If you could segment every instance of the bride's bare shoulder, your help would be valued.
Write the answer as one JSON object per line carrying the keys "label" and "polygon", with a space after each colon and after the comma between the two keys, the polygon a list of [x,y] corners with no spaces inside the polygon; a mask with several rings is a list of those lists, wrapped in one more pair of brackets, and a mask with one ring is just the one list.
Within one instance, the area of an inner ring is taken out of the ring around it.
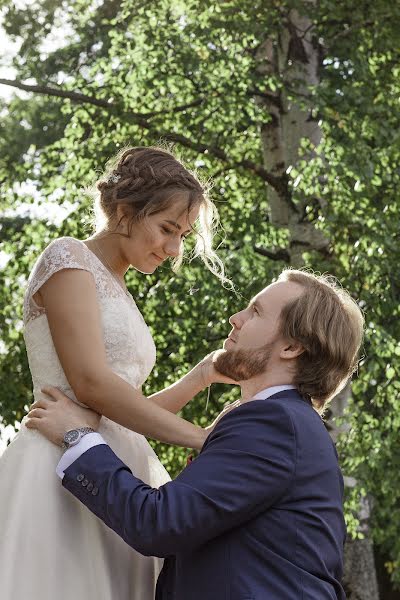
{"label": "bride's bare shoulder", "polygon": [[[82,241],[72,237],[65,236],[57,238],[48,244],[38,258],[33,267],[29,281],[29,288],[30,295],[38,307],[45,308],[45,287],[50,295],[58,296],[61,292],[62,284],[64,277],[60,277],[61,273],[66,273],[69,269],[75,272],[80,271],[85,271],[92,272],[92,267],[90,261],[90,252]],[[77,276],[74,274],[72,278],[68,277],[69,281],[73,285]]]}

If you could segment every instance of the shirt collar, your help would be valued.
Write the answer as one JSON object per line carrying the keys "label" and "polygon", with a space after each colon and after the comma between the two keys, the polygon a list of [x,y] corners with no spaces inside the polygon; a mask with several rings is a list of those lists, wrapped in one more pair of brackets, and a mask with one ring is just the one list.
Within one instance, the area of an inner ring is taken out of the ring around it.
{"label": "shirt collar", "polygon": [[274,386],[266,388],[255,395],[251,400],[267,399],[268,398],[277,393],[285,390],[296,389],[296,386],[288,384],[284,385]]}

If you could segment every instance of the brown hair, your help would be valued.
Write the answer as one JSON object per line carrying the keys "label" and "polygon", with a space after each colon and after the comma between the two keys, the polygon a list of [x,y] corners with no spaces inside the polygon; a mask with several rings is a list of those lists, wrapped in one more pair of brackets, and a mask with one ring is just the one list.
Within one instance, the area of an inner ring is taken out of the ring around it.
{"label": "brown hair", "polygon": [[309,398],[318,412],[323,412],[326,403],[341,390],[357,367],[359,350],[362,342],[364,323],[362,311],[347,291],[340,287],[333,277],[325,275],[317,275],[305,271],[286,269],[279,277],[279,281],[290,281],[303,287],[304,291],[298,298],[287,303],[281,311],[280,320],[280,333],[289,340],[296,340],[304,347],[304,351],[297,360],[295,374],[293,383],[302,395]]}
{"label": "brown hair", "polygon": [[[212,248],[213,237],[219,221],[216,207],[209,197],[208,187],[200,182],[195,173],[189,170],[170,151],[157,147],[130,147],[122,150],[108,162],[105,172],[92,189],[91,194],[95,199],[96,230],[107,228],[115,221],[118,205],[122,205],[129,218],[128,233],[130,237],[133,224],[142,220],[151,215],[166,209],[173,203],[178,194],[186,198],[188,214],[193,207],[199,207],[200,211],[197,226],[194,230],[196,235],[196,245],[190,259],[200,256],[210,270],[228,287],[234,287],[225,275],[223,263]],[[183,251],[173,261],[173,270],[177,271],[183,260]]]}

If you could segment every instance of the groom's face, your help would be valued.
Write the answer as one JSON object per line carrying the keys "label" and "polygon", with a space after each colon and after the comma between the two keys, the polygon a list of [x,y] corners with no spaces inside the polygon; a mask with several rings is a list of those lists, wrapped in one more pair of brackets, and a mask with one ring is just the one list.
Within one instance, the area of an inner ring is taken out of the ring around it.
{"label": "groom's face", "polygon": [[271,284],[254,297],[245,309],[231,316],[229,321],[232,326],[232,330],[223,345],[224,349],[216,356],[215,365],[217,370],[239,381],[244,381],[264,372],[279,361],[281,353],[287,342],[279,334],[279,321],[282,308],[290,301],[300,296],[303,291],[302,287],[292,282],[285,281]]}

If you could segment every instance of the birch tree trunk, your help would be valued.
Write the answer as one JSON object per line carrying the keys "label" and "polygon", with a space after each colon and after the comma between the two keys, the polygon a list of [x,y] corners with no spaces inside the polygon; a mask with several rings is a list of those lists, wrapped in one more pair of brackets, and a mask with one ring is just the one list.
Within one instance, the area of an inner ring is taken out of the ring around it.
{"label": "birch tree trunk", "polygon": [[[269,219],[276,227],[287,229],[289,234],[288,246],[275,251],[259,248],[254,249],[270,258],[284,259],[293,267],[301,267],[304,263],[302,254],[306,251],[317,251],[326,255],[329,250],[329,240],[307,217],[307,199],[294,201],[288,173],[300,160],[309,160],[314,157],[322,137],[322,132],[314,115],[311,89],[318,85],[321,65],[321,48],[316,31],[310,19],[292,9],[283,17],[281,29],[275,38],[268,37],[258,50],[257,56],[261,90],[256,100],[267,110],[270,118],[262,127],[260,132],[262,144],[264,165],[270,174],[277,178],[275,187],[268,185]],[[365,505],[359,518],[365,538],[361,540],[349,540],[346,544],[344,565],[345,569],[344,583],[348,600],[379,600],[372,544],[368,537],[368,520],[369,514]],[[327,426],[335,442],[339,431],[335,425],[335,417],[341,415],[348,402],[350,391],[349,385],[331,404],[331,417],[328,421]],[[303,139],[307,141],[307,152],[300,146]],[[312,9],[312,2],[306,2],[307,10]],[[355,484],[346,477],[344,483]]]}

